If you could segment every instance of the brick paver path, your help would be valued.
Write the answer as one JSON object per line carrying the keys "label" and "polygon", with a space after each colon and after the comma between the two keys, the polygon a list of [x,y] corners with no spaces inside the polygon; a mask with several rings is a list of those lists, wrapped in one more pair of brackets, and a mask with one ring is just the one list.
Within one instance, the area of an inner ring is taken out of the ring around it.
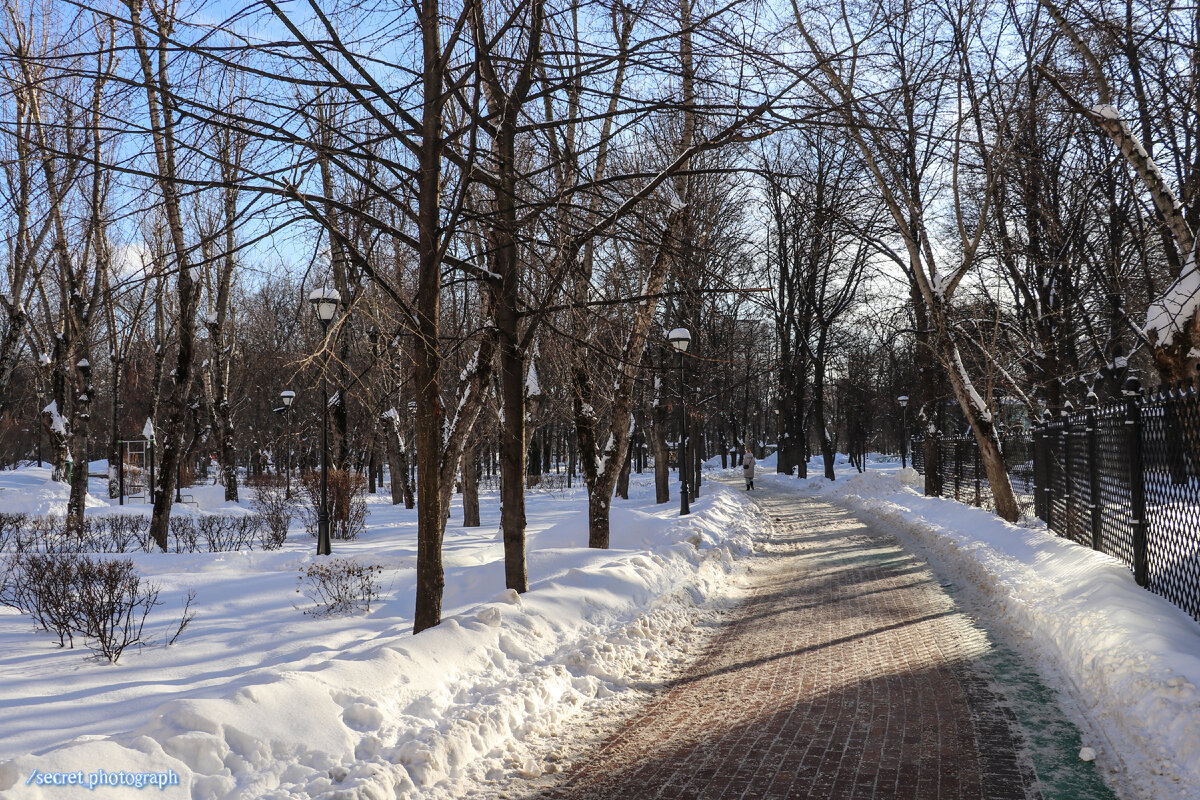
{"label": "brick paver path", "polygon": [[669,800],[733,798],[780,800],[784,798],[905,800],[1014,799],[1039,798],[1032,770],[1018,754],[1021,744],[1013,718],[974,659],[990,646],[984,633],[954,605],[924,562],[903,549],[893,537],[876,532],[837,506],[767,490],[757,498],[776,526],[753,570],[753,593],[691,671],[672,684],[641,715],[620,728],[592,758],[577,765],[543,798]]}

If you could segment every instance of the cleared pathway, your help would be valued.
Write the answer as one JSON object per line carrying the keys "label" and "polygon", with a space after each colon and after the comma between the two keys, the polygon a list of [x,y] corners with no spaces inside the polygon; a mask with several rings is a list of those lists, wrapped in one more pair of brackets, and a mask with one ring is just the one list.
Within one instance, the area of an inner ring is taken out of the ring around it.
{"label": "cleared pathway", "polygon": [[602,748],[567,772],[560,783],[540,794],[540,798],[670,800],[732,798],[779,800],[786,798],[921,800],[1028,800],[1044,797],[1021,728],[981,658],[992,648],[986,634],[958,608],[924,562],[904,550],[894,537],[876,532],[837,506],[766,489],[756,498],[776,528],[753,567],[753,593],[692,669],[667,687],[641,714],[614,732]]}

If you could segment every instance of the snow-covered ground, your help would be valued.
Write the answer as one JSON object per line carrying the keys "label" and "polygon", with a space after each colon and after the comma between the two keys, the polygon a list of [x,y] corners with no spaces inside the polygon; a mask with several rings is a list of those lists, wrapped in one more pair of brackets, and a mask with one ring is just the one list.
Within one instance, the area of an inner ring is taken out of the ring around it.
{"label": "snow-covered ground", "polygon": [[[302,614],[297,571],[315,560],[313,540],[297,528],[281,552],[133,556],[142,573],[162,584],[165,603],[153,624],[168,629],[188,589],[196,591],[198,616],[179,643],[126,653],[116,665],[97,662],[83,650],[64,650],[22,616],[0,609],[0,797],[97,797],[91,792],[25,784],[33,773],[173,770],[197,797],[451,798],[495,796],[506,780],[557,770],[552,734],[631,700],[693,656],[721,611],[740,596],[740,573],[762,524],[746,504],[747,494],[707,482],[690,518],[679,520],[675,503],[655,507],[648,475],[635,478],[630,502],[614,502],[612,551],[586,549],[585,502],[580,489],[529,495],[531,591],[519,598],[504,591],[495,494],[484,496],[483,528],[463,530],[457,504],[446,537],[446,623],[414,638],[411,631],[415,553],[415,512],[372,501],[368,533],[355,543],[334,542],[335,555],[383,566],[384,598],[366,615],[320,619]],[[837,482],[773,475],[767,458],[756,485],[830,498],[878,521],[924,554],[1057,689],[1101,768],[1125,798],[1200,798],[1200,625],[1164,600],[1137,587],[1129,571],[1114,560],[1050,535],[1039,522],[1014,527],[981,510],[920,495],[918,475],[880,458],[861,476],[839,463]],[[47,484],[45,471],[0,472],[0,510],[62,511],[66,493]],[[215,488],[195,492],[201,508],[227,512]],[[107,501],[97,499],[88,513],[112,513]]]}
{"label": "snow-covered ground", "polygon": [[1167,601],[1137,586],[1131,571],[1116,560],[1055,536],[1039,520],[1011,526],[987,511],[921,494],[922,478],[911,469],[901,470],[898,462],[874,460],[865,474],[858,476],[848,464],[838,464],[838,481],[811,478],[803,481],[773,474],[763,476],[760,483],[832,500],[874,520],[922,553],[943,576],[966,588],[966,602],[1059,691],[1064,710],[1080,728],[1110,786],[1127,799],[1200,800],[1200,623]]}
{"label": "snow-covered ground", "polygon": [[[322,619],[302,613],[307,600],[297,592],[299,570],[317,560],[314,541],[298,523],[280,552],[132,554],[140,573],[161,585],[164,602],[149,623],[168,635],[190,590],[197,616],[177,643],[127,651],[115,665],[98,661],[81,647],[68,651],[13,609],[0,609],[0,797],[97,797],[89,790],[39,783],[47,774],[61,780],[78,771],[85,782],[121,771],[174,773],[194,798],[238,797],[443,798],[472,796],[503,778],[553,772],[557,764],[524,746],[576,718],[642,694],[626,688],[660,682],[698,649],[720,611],[738,598],[738,557],[748,553],[759,523],[743,495],[708,483],[690,518],[679,520],[675,504],[655,506],[650,474],[634,477],[630,500],[613,503],[611,551],[587,549],[586,496],[579,488],[528,495],[530,592],[520,596],[505,590],[496,494],[483,494],[481,528],[463,529],[457,497],[445,541],[446,586],[443,624],[414,638],[411,633],[415,578],[415,512],[372,497],[367,533],[354,542],[334,542],[334,556],[382,566],[382,597],[367,614]],[[48,470],[0,472],[0,512],[64,513],[66,489],[48,482]],[[245,513],[222,500],[219,486],[191,490],[202,512]],[[94,496],[87,513],[147,512],[147,506],[117,508]]]}

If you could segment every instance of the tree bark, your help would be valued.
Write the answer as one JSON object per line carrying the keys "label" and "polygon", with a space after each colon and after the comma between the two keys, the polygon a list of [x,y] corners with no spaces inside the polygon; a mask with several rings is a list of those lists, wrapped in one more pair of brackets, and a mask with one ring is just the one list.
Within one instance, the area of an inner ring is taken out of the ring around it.
{"label": "tree bark", "polygon": [[670,501],[669,485],[670,487],[669,450],[667,442],[667,429],[669,425],[669,416],[667,407],[660,402],[660,382],[656,377],[654,405],[652,409],[651,446],[654,457],[654,463],[656,498],[656,504],[666,503]]}
{"label": "tree bark", "polygon": [[478,448],[479,440],[472,435],[464,448],[460,462],[460,469],[462,481],[463,527],[480,527],[479,493],[479,480],[481,471]]}

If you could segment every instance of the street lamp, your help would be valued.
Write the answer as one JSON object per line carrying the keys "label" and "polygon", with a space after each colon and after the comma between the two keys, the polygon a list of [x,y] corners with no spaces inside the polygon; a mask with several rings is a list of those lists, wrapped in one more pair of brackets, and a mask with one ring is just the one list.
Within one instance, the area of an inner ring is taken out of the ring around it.
{"label": "street lamp", "polygon": [[678,351],[680,358],[680,421],[681,427],[679,449],[679,469],[681,484],[681,503],[680,512],[681,516],[690,514],[687,452],[686,382],[684,368],[684,355],[691,341],[691,333],[685,328],[680,327],[672,330],[668,334],[668,342]]}
{"label": "street lamp", "polygon": [[909,398],[905,395],[900,395],[897,399],[902,409],[901,439],[902,453],[902,468],[907,468],[907,409]]}
{"label": "street lamp", "polygon": [[[318,555],[331,555],[330,522],[328,498],[328,398],[327,375],[322,371],[322,463],[320,507],[318,511],[317,525],[318,529]],[[321,288],[310,292],[309,300],[318,319],[322,325],[323,337],[327,337],[329,325],[336,314],[340,300],[340,295],[335,289]]]}
{"label": "street lamp", "polygon": [[285,425],[287,429],[286,440],[285,471],[286,478],[285,499],[291,500],[290,469],[291,463],[291,443],[292,431],[291,418],[292,406],[295,399],[295,391],[285,390],[280,393],[280,397],[283,405],[285,418]]}

